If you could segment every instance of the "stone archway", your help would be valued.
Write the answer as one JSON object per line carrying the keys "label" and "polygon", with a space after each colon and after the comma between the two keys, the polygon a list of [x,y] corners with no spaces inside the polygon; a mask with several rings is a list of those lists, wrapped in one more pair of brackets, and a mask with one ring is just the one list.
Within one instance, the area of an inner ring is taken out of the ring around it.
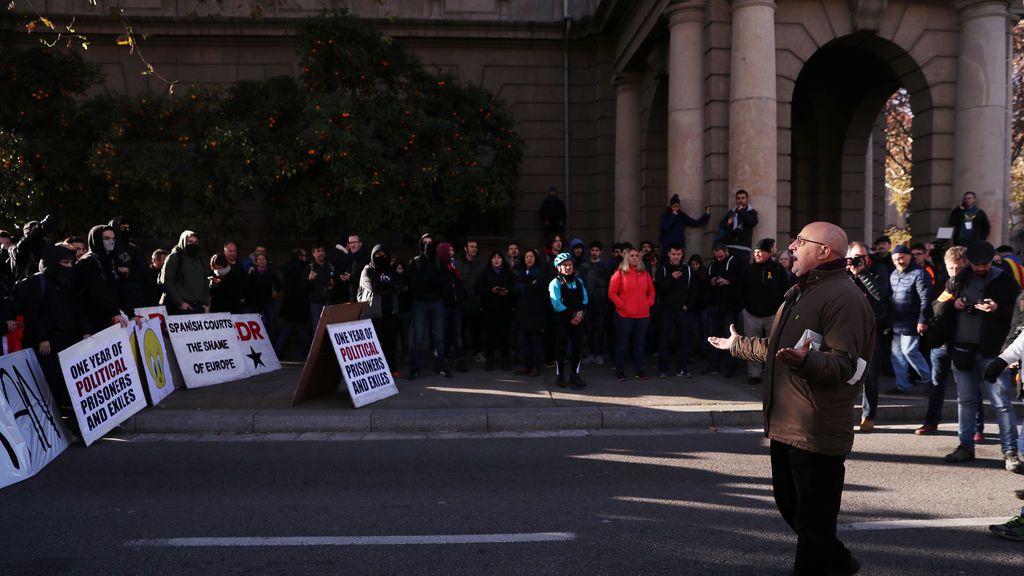
{"label": "stone archway", "polygon": [[[932,95],[920,67],[908,53],[889,41],[869,33],[858,33],[833,40],[819,49],[806,61],[795,83],[792,102],[791,191],[790,230],[798,230],[809,221],[825,220],[837,223],[846,229],[852,238],[862,238],[868,241],[883,228],[884,196],[872,183],[866,182],[868,155],[872,132],[888,98],[901,86],[911,94],[911,106],[917,115],[913,126],[915,195],[931,195],[933,183]],[[865,218],[866,209],[872,213]]]}

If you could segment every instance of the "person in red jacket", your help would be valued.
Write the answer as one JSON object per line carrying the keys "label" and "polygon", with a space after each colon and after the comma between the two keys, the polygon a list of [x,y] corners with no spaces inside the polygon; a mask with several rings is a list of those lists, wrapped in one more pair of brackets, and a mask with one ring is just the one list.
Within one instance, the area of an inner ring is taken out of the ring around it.
{"label": "person in red jacket", "polygon": [[616,342],[615,355],[617,380],[621,382],[625,380],[625,351],[631,337],[633,338],[633,356],[636,378],[646,381],[647,377],[644,367],[644,355],[646,335],[650,319],[650,309],[655,301],[655,289],[650,275],[645,272],[643,263],[637,250],[632,248],[627,250],[621,264],[611,278],[609,289],[609,298],[615,307]]}

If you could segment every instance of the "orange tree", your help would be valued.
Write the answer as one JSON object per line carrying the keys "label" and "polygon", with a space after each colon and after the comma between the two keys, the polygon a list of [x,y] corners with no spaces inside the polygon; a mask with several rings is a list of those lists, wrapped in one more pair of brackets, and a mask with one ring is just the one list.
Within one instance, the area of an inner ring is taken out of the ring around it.
{"label": "orange tree", "polygon": [[[41,51],[8,51],[0,73],[0,94],[7,94],[0,127],[23,134],[24,173],[35,173],[40,206],[64,206],[71,229],[84,229],[116,212],[132,216],[159,237],[172,237],[184,227],[243,235],[250,229],[251,213],[262,208],[268,227],[285,236],[296,236],[354,226],[365,232],[388,229],[414,234],[424,229],[447,231],[463,221],[508,220],[517,197],[524,142],[513,130],[514,120],[502,101],[486,90],[457,83],[452,77],[429,71],[396,43],[343,11],[306,20],[297,29],[301,76],[240,82],[221,90],[194,88],[167,94],[81,96],[99,76],[76,55]],[[40,83],[45,93],[62,96],[43,107],[36,101]],[[20,117],[16,111],[29,109],[32,114]],[[30,74],[43,77],[26,83]]]}

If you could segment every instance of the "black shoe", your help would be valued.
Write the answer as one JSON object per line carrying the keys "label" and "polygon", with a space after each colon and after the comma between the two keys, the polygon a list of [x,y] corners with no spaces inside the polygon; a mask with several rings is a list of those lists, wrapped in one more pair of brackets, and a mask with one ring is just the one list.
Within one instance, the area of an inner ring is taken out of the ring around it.
{"label": "black shoe", "polygon": [[758,377],[750,377],[748,380],[748,385],[754,386],[762,384],[762,378]]}
{"label": "black shoe", "polygon": [[493,371],[494,369],[494,363],[492,359],[488,358],[485,363],[485,370],[488,371]]}
{"label": "black shoe", "polygon": [[456,361],[456,371],[460,372],[461,373],[466,373],[468,370],[464,359],[460,359]]}
{"label": "black shoe", "polygon": [[839,566],[835,566],[828,571],[828,576],[854,576],[859,573],[861,569],[861,565],[858,559],[854,555],[850,554],[847,560]]}
{"label": "black shoe", "polygon": [[1015,490],[1015,496],[1019,499],[1024,500],[1024,489],[1017,489],[1019,490]]}
{"label": "black shoe", "polygon": [[420,371],[418,370],[411,370],[408,377],[409,380],[416,380],[419,375],[420,375]]}
{"label": "black shoe", "polygon": [[445,378],[452,378],[454,377],[450,370],[446,368],[443,368],[439,370],[438,369],[437,374]]}
{"label": "black shoe", "polygon": [[586,387],[586,382],[577,374],[575,373],[571,375],[570,380],[571,384],[576,388],[582,388]]}
{"label": "black shoe", "polygon": [[563,376],[561,374],[556,377],[556,381],[555,382],[558,387],[565,388],[567,387],[567,384]]}
{"label": "black shoe", "polygon": [[616,378],[618,382],[624,382],[625,378],[625,374],[623,370],[616,370]]}
{"label": "black shoe", "polygon": [[884,393],[891,395],[904,395],[909,394],[912,390],[903,390],[899,388],[894,386],[894,387],[887,389]]}

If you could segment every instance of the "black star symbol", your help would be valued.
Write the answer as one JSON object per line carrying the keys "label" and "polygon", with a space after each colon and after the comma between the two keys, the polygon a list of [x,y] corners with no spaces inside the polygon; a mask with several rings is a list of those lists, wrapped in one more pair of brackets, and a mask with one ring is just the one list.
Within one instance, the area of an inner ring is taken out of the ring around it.
{"label": "black star symbol", "polygon": [[246,355],[248,357],[253,361],[254,365],[254,369],[260,366],[266,367],[265,363],[261,360],[262,353],[256,352],[253,347],[250,346],[250,354]]}

